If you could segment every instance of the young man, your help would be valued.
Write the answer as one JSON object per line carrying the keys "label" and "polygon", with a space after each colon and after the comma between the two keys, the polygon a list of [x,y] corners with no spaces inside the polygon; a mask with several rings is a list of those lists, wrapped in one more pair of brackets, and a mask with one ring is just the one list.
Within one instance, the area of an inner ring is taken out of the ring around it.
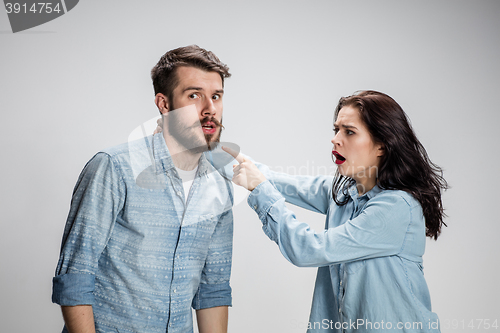
{"label": "young man", "polygon": [[163,131],[143,139],[111,148],[98,153],[87,163],[76,184],[62,242],[61,254],[53,283],[53,302],[61,304],[65,325],[64,332],[192,332],[192,307],[196,310],[199,332],[227,332],[227,314],[231,301],[230,275],[232,255],[232,198],[231,185],[207,160],[203,152],[211,149],[220,138],[223,106],[222,102],[224,79],[230,76],[228,69],[214,54],[195,45],[168,51],[152,70],[156,104],[163,117]]}

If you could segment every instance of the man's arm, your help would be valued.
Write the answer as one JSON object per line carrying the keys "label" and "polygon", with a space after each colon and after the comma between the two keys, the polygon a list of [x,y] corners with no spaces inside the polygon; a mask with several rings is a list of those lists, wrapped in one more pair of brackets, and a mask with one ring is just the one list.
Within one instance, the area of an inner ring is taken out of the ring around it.
{"label": "man's arm", "polygon": [[77,306],[61,306],[63,316],[67,330],[71,333],[95,333],[95,327],[92,306],[90,305],[81,305]]}
{"label": "man's arm", "polygon": [[198,310],[196,312],[198,327],[200,333],[227,333],[228,321],[228,306],[219,306],[217,307],[209,308]]}
{"label": "man's arm", "polygon": [[231,269],[232,253],[233,218],[231,209],[221,215],[214,232],[212,235],[208,253],[198,289],[193,299],[192,306],[196,311],[198,324],[200,333],[227,333],[228,312],[227,307],[231,306],[232,300],[230,282],[229,284]]}
{"label": "man's arm", "polygon": [[53,279],[53,288],[52,301],[61,305],[66,325],[70,332],[95,332],[93,312],[91,306],[95,301],[93,293],[95,289],[95,272],[98,266],[98,261],[111,235],[116,218],[123,205],[124,199],[122,181],[108,154],[98,153],[86,165],[79,178],[75,187],[62,242],[60,258],[56,270],[56,275]]}

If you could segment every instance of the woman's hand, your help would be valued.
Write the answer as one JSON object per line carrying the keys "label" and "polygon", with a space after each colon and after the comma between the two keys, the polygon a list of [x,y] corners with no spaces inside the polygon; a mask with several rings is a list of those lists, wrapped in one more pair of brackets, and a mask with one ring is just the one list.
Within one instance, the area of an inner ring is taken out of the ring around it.
{"label": "woman's hand", "polygon": [[267,180],[265,177],[252,161],[247,160],[241,155],[229,148],[222,146],[222,149],[234,157],[238,161],[239,165],[233,165],[233,170],[234,174],[232,180],[236,184],[242,186],[248,190],[251,191],[261,183]]}
{"label": "woman's hand", "polygon": [[163,117],[159,117],[161,118],[157,119],[157,126],[153,133],[154,134],[161,133],[163,130]]}

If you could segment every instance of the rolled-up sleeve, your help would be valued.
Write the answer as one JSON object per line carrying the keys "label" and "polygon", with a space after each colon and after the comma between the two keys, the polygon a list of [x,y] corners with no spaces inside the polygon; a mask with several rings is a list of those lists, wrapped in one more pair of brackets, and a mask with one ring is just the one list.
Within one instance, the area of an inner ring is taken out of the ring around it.
{"label": "rolled-up sleeve", "polygon": [[94,302],[94,298],[93,293],[94,289],[95,275],[89,274],[76,274],[68,273],[57,276],[53,278],[53,287],[52,302],[62,305],[68,306],[81,305],[85,304],[91,306]]}
{"label": "rolled-up sleeve", "polygon": [[74,190],[70,208],[63,236],[60,256],[53,281],[52,301],[60,305],[69,306],[88,304],[92,305],[94,301],[93,295],[95,275],[98,265],[98,261],[110,237],[116,218],[123,206],[124,198],[124,186],[123,181],[110,156],[104,153],[98,153],[89,161],[81,173]]}
{"label": "rolled-up sleeve", "polygon": [[221,215],[211,239],[207,257],[202,273],[199,287],[193,299],[192,306],[195,310],[220,306],[232,306],[232,291],[230,285],[230,281],[232,258],[233,224],[233,217],[232,210],[228,210]]}

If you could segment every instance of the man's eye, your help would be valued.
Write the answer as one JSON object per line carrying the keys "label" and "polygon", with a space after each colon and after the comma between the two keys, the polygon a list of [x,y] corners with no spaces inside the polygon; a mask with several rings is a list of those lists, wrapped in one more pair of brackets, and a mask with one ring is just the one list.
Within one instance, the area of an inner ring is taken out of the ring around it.
{"label": "man's eye", "polygon": [[218,100],[222,97],[219,95],[213,95],[212,98],[214,100]]}
{"label": "man's eye", "polygon": [[190,95],[189,96],[190,99],[194,99],[198,98],[198,94],[194,93]]}

